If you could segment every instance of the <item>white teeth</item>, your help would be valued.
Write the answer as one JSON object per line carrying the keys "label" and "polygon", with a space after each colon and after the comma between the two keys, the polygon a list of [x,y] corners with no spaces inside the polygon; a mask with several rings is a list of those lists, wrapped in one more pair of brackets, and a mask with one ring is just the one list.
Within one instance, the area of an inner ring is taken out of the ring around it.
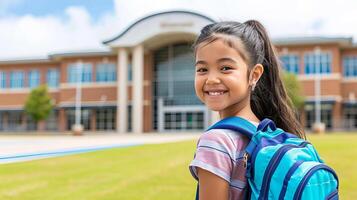
{"label": "white teeth", "polygon": [[225,92],[208,92],[209,95],[216,96],[221,95]]}

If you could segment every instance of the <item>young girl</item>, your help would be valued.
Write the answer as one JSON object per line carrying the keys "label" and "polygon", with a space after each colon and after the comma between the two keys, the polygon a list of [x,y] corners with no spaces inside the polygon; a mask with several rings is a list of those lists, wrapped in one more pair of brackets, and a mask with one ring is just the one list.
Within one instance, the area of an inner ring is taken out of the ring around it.
{"label": "young girl", "polygon": [[[232,22],[221,22],[208,25],[202,29],[194,45],[196,63],[195,86],[196,94],[203,103],[211,110],[218,111],[221,119],[233,116],[237,116],[245,119],[257,126],[261,119],[266,118],[272,119],[278,127],[288,132],[296,134],[301,138],[305,138],[304,132],[291,107],[291,102],[288,97],[280,76],[280,65],[274,49],[265,29],[258,21],[251,20],[244,23]],[[246,137],[236,132],[224,129],[213,129],[204,133],[199,139],[194,159],[190,165],[190,170],[194,178],[199,181],[198,194],[200,200],[223,200],[244,199],[248,188],[242,157],[245,147],[249,141]]]}

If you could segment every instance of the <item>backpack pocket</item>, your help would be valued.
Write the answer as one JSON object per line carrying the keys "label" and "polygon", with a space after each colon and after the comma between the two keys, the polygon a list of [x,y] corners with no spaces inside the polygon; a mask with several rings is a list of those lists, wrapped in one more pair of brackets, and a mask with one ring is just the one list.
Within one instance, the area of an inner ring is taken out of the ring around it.
{"label": "backpack pocket", "polygon": [[294,200],[307,199],[326,199],[322,197],[326,197],[332,192],[330,191],[334,191],[338,189],[338,181],[337,176],[333,169],[324,164],[318,164],[310,169],[303,178],[298,186],[294,196]]}
{"label": "backpack pocket", "polygon": [[[316,162],[305,162],[303,163],[299,163],[293,166],[295,169],[290,178],[285,177],[288,183],[285,190],[284,189],[281,191],[286,193],[286,195],[280,194],[279,199],[291,199],[295,200],[308,199],[338,199],[338,179],[336,174],[331,168],[324,164]],[[298,174],[304,173],[305,174],[302,176]]]}

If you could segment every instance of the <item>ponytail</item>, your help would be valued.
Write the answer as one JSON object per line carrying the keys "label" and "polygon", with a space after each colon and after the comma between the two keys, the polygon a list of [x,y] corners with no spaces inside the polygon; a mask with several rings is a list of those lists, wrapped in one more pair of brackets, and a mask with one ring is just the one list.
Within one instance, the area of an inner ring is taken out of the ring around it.
{"label": "ponytail", "polygon": [[261,44],[261,53],[257,55],[262,57],[257,58],[257,62],[253,64],[261,63],[264,68],[264,72],[256,86],[255,90],[251,94],[251,106],[253,111],[260,120],[266,117],[270,118],[281,128],[288,132],[293,133],[300,137],[306,139],[304,130],[299,122],[297,114],[292,108],[293,107],[291,99],[288,96],[281,77],[281,67],[278,58],[266,31],[262,24],[255,20],[251,20],[243,23],[257,33]]}

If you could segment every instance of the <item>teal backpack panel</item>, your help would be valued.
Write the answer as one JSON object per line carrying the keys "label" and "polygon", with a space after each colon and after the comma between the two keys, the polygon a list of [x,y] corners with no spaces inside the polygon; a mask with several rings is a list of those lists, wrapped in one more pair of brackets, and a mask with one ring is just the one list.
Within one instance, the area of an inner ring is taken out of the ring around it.
{"label": "teal backpack panel", "polygon": [[[246,175],[249,185],[249,192],[246,199],[257,200],[297,200],[316,199],[333,200],[338,199],[338,178],[334,170],[327,166],[319,156],[312,144],[294,135],[276,127],[273,121],[269,119],[265,119],[256,127],[248,121],[239,117],[228,117],[217,122],[208,129],[228,129],[236,131],[251,139],[245,150],[244,157],[247,171]],[[197,189],[196,199],[199,199]]]}

